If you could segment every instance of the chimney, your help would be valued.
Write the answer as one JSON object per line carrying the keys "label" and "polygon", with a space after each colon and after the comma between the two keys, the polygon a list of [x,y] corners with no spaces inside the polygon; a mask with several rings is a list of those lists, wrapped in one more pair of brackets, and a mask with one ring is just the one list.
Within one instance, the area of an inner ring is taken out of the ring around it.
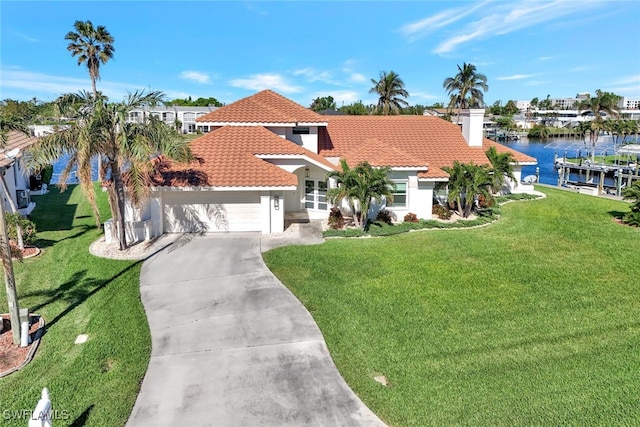
{"label": "chimney", "polygon": [[462,134],[470,147],[481,147],[484,138],[483,129],[484,109],[465,109],[461,111],[462,125]]}

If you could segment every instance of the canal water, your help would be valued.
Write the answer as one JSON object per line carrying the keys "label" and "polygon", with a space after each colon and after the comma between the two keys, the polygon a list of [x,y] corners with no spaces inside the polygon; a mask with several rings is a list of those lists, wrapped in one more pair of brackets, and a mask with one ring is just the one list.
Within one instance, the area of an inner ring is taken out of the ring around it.
{"label": "canal water", "polygon": [[[554,155],[561,157],[565,155],[573,158],[582,156],[586,158],[589,141],[585,142],[579,138],[549,138],[545,140],[523,137],[518,141],[514,141],[502,144],[533,157],[538,160],[537,166],[524,166],[522,173],[523,178],[527,176],[536,174],[536,167],[539,167],[540,179],[540,183],[552,185],[558,185],[558,171],[554,166]],[[615,151],[613,142],[610,137],[605,136],[601,136],[596,147],[596,155],[613,155]],[[572,181],[584,181],[583,177],[575,176],[572,174],[569,179]],[[615,186],[613,180],[606,179],[605,184]],[[597,182],[597,176],[594,181]]]}

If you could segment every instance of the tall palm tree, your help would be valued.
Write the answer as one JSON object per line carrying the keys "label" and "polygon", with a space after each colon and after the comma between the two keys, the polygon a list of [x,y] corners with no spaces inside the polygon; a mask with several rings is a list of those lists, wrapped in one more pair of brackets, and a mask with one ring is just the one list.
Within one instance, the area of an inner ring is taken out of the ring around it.
{"label": "tall palm tree", "polygon": [[135,204],[144,199],[149,189],[150,179],[159,156],[179,162],[187,162],[193,159],[187,142],[180,138],[173,129],[154,117],[149,117],[139,124],[126,122],[127,112],[143,104],[150,105],[160,102],[163,97],[162,92],[132,92],[121,103],[109,103],[107,98],[101,95],[95,97],[86,92],[61,96],[57,102],[59,110],[66,116],[75,119],[69,125],[41,138],[32,151],[31,170],[47,164],[66,154],[70,158],[60,177],[63,192],[69,175],[75,169],[81,186],[92,207],[97,226],[101,226],[92,179],[91,159],[98,154],[105,158],[101,165],[110,183],[108,188],[111,213],[115,224],[120,250],[126,249],[127,245],[125,234],[125,206],[127,199]]}
{"label": "tall palm tree", "polygon": [[504,185],[507,179],[509,179],[517,185],[516,178],[514,174],[514,164],[517,164],[511,152],[505,152],[499,153],[496,148],[492,146],[485,153],[489,161],[490,161],[492,170],[490,172],[492,180],[492,188],[493,192],[498,192]]}
{"label": "tall palm tree", "polygon": [[405,107],[409,105],[405,98],[409,97],[409,93],[405,90],[403,80],[393,71],[388,72],[380,71],[380,80],[371,79],[371,83],[375,85],[369,90],[369,93],[375,93],[379,96],[376,109],[382,109],[382,115],[389,115],[391,111],[394,114],[398,114],[403,106]]}
{"label": "tall palm tree", "polygon": [[104,26],[100,26],[94,27],[91,21],[78,21],[74,23],[75,32],[70,32],[65,36],[65,40],[70,40],[67,49],[73,57],[78,57],[78,65],[85,63],[88,69],[92,84],[93,94],[97,97],[96,81],[100,79],[100,65],[104,64],[112,58],[115,51],[113,44],[115,40]]}
{"label": "tall palm tree", "polygon": [[620,97],[610,92],[604,92],[598,89],[594,97],[590,97],[580,102],[578,108],[582,111],[582,115],[593,115],[594,117],[590,123],[590,136],[591,160],[595,162],[595,150],[600,133],[605,129],[603,113],[605,113],[612,117],[617,118],[619,113],[619,108],[617,104]]}
{"label": "tall palm tree", "polygon": [[367,162],[360,163],[351,170],[346,162],[343,158],[341,161],[342,171],[332,171],[327,176],[336,180],[338,186],[329,190],[328,194],[329,200],[334,204],[346,199],[353,213],[354,221],[357,226],[365,229],[367,222],[367,216],[372,200],[380,202],[384,199],[392,200],[395,184],[389,177],[389,167],[378,168],[374,168]]}
{"label": "tall palm tree", "polygon": [[482,106],[484,103],[483,94],[490,89],[487,84],[487,78],[484,74],[478,73],[475,65],[464,63],[462,67],[457,64],[458,72],[454,77],[447,77],[443,83],[443,87],[447,92],[451,99],[448,109],[458,108],[458,117],[460,114],[460,110],[469,108]]}

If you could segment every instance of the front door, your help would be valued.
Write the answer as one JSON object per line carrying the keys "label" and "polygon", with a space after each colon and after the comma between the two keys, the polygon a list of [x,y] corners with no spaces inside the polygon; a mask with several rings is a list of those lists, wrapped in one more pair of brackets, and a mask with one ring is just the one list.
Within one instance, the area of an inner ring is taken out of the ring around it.
{"label": "front door", "polygon": [[306,179],[305,182],[305,190],[304,205],[306,209],[322,210],[326,211],[328,207],[326,195],[327,193],[327,182],[322,180]]}

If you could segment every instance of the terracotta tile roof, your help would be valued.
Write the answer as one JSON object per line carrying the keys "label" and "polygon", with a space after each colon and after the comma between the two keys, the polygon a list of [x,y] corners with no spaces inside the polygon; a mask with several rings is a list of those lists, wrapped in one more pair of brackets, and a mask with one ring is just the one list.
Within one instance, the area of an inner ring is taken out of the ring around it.
{"label": "terracotta tile roof", "polygon": [[29,136],[17,131],[10,131],[8,134],[7,146],[0,150],[0,167],[5,167],[12,163],[17,155],[21,154],[23,150],[37,142],[38,138]]}
{"label": "terracotta tile roof", "polygon": [[[326,116],[328,127],[319,129],[319,151],[322,156],[345,158],[350,165],[356,164],[364,157],[359,153],[368,153],[381,165],[400,167],[406,167],[408,162],[414,165],[428,165],[428,171],[417,174],[421,178],[445,178],[449,175],[440,168],[452,165],[455,160],[480,164],[489,163],[484,152],[491,146],[496,146],[499,152],[512,152],[518,162],[537,162],[534,158],[525,155],[495,142],[485,139],[482,147],[469,147],[464,138],[458,125],[436,117],[422,116]],[[395,151],[377,152],[380,144],[392,147]]]}
{"label": "terracotta tile roof", "polygon": [[366,161],[373,166],[381,167],[388,166],[400,167],[417,168],[421,167],[426,169],[427,163],[423,162],[392,146],[383,142],[377,138],[373,138],[365,141],[346,152],[341,157],[348,159],[348,163],[354,165]]}
{"label": "terracotta tile roof", "polygon": [[172,165],[168,162],[163,162],[161,171],[154,179],[155,185],[166,185],[183,186],[187,185],[233,187],[290,186],[298,186],[297,176],[257,156],[268,158],[270,156],[303,156],[316,162],[331,170],[335,170],[335,166],[321,156],[279,136],[261,126],[225,126],[202,136],[192,141],[190,147],[198,161],[188,165]]}
{"label": "terracotta tile roof", "polygon": [[197,119],[196,122],[222,123],[226,124],[237,123],[286,124],[308,123],[319,124],[326,123],[326,118],[270,90],[264,90],[253,95],[239,100],[226,106],[220,108]]}

